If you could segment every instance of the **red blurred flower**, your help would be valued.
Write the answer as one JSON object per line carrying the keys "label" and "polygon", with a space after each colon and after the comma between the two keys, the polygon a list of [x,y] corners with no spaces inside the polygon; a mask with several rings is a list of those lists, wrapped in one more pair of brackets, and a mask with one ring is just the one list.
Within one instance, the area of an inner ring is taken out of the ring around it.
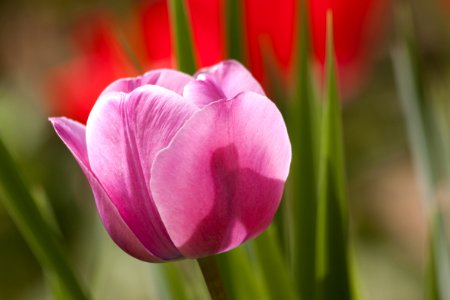
{"label": "red blurred flower", "polygon": [[[223,0],[187,0],[195,47],[197,60],[200,67],[211,65],[217,63],[225,58],[225,45],[223,11]],[[168,67],[173,66],[173,53],[170,33],[169,14],[167,1],[158,0],[160,1],[152,1],[144,6],[138,7],[138,16],[140,23],[147,61],[153,64]]]}
{"label": "red blurred flower", "polygon": [[244,12],[246,31],[246,38],[248,50],[248,62],[251,70],[259,81],[264,81],[268,79],[263,77],[267,67],[264,63],[264,56],[272,55],[275,62],[283,75],[288,76],[293,60],[295,44],[297,5],[297,0],[285,0],[281,2],[276,0],[245,0]]}
{"label": "red blurred flower", "polygon": [[[274,53],[277,65],[286,75],[292,63],[294,43],[296,0],[285,0],[284,5],[280,5],[274,0],[245,0],[243,4],[245,28],[243,33],[245,37],[249,67],[252,72],[259,81],[264,80],[264,74],[263,55]],[[187,0],[197,59],[199,66],[203,67],[217,63],[226,57],[225,44],[225,0]],[[139,11],[144,41],[148,60],[152,62],[173,62],[173,54],[170,36],[169,19],[167,1],[152,1],[152,2],[140,8]],[[270,48],[267,53],[262,53],[262,46]]]}
{"label": "red blurred flower", "polygon": [[[85,123],[90,110],[103,88],[116,78],[135,75],[123,46],[118,43],[117,38],[112,29],[113,22],[102,15],[95,15],[78,23],[74,32],[75,56],[72,60],[54,70],[50,76],[49,85],[53,108],[53,113],[64,115]],[[335,48],[339,75],[344,94],[358,86],[365,72],[378,36],[381,31],[388,0],[309,0],[310,10],[310,21],[314,53],[319,65],[323,66],[325,55],[326,13],[329,8],[333,11],[334,19]],[[290,76],[295,56],[298,9],[297,0],[245,0],[242,4],[244,23],[243,33],[245,37],[245,45],[249,68],[256,78],[264,84],[269,82],[264,61],[267,55],[278,68],[285,82]],[[156,68],[174,67],[174,56],[171,43],[168,8],[166,0],[154,0],[136,7],[135,18],[137,23],[133,24],[127,38],[145,70]],[[197,60],[199,68],[214,64],[226,58],[224,0],[187,0],[190,17]]]}
{"label": "red blurred flower", "polygon": [[120,77],[135,75],[132,66],[115,37],[111,27],[111,23],[107,16],[100,14],[93,14],[79,20],[74,29],[72,39],[73,47],[75,52],[73,58],[67,62],[60,65],[51,71],[47,78],[46,85],[50,99],[51,110],[55,113],[69,117],[80,121],[85,122],[89,113],[99,94],[109,83]]}
{"label": "red blurred flower", "polygon": [[380,33],[384,29],[387,18],[386,13],[388,10],[389,0],[309,0],[311,33],[314,55],[316,59],[319,63],[323,73],[323,68],[325,60],[326,46],[326,19],[327,11],[331,10],[333,17],[334,41],[336,59],[338,68],[338,72],[341,88],[345,94],[351,93],[355,88],[359,87],[367,70],[370,66],[370,62],[376,45],[380,40]]}

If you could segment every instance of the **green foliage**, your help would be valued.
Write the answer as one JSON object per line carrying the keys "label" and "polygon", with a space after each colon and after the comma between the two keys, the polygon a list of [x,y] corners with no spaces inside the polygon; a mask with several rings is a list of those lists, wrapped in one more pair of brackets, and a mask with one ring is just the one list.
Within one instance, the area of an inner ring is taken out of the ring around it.
{"label": "green foliage", "polygon": [[169,7],[172,33],[172,37],[176,58],[177,66],[179,70],[189,74],[193,74],[197,70],[192,39],[192,35],[189,24],[188,13],[184,0],[169,0]]}
{"label": "green foliage", "polygon": [[0,139],[0,198],[8,212],[18,227],[25,239],[43,267],[47,270],[57,299],[89,299],[86,295],[78,282],[71,268],[68,263],[61,246],[54,232],[41,214],[32,196],[18,171],[16,166],[2,141]]}
{"label": "green foliage", "polygon": [[301,0],[300,13],[298,47],[296,90],[287,113],[288,128],[292,144],[293,153],[290,177],[287,184],[287,199],[292,209],[290,217],[293,223],[292,236],[293,241],[291,259],[294,276],[299,285],[299,290],[303,299],[314,299],[315,287],[316,233],[316,221],[318,197],[318,132],[319,107],[315,97],[312,86],[312,75],[310,69],[310,44],[307,1]]}
{"label": "green foliage", "polygon": [[335,69],[335,63],[333,42],[332,16],[330,12],[327,17],[327,47],[326,76],[327,76],[325,101],[322,115],[319,170],[319,197],[317,221],[317,235],[316,278],[317,282],[316,299],[355,299],[355,294],[353,283],[349,244],[347,201],[345,183],[345,171],[343,153],[341,116]]}

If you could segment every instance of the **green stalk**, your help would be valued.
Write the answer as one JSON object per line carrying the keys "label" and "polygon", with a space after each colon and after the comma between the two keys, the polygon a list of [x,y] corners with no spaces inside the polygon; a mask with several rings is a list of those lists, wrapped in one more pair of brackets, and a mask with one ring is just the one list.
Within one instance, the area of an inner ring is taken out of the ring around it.
{"label": "green stalk", "polygon": [[206,283],[208,289],[210,293],[212,300],[224,300],[228,299],[228,297],[223,283],[218,265],[215,256],[206,257],[197,259],[199,265]]}
{"label": "green stalk", "polygon": [[63,252],[62,248],[53,231],[42,216],[33,198],[18,171],[16,166],[1,139],[0,141],[0,195],[4,205],[10,215],[18,227],[21,233],[43,267],[48,271],[61,287],[64,295],[63,299],[89,299],[78,282]]}
{"label": "green stalk", "polygon": [[192,40],[192,36],[185,3],[183,0],[169,0],[169,4],[170,20],[172,32],[172,39],[175,51],[177,66],[180,71],[190,74],[196,73],[196,64]]}

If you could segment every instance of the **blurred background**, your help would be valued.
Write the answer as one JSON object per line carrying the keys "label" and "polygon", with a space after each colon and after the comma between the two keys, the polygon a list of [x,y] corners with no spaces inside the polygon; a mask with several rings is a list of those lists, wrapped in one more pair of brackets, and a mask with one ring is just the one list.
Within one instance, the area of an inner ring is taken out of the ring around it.
{"label": "blurred background", "polygon": [[[142,263],[120,251],[108,237],[99,220],[88,184],[72,156],[55,134],[47,120],[48,116],[63,115],[84,122],[98,95],[108,83],[120,77],[133,76],[153,68],[174,66],[171,48],[166,1],[150,1],[1,0],[0,5],[0,135],[13,155],[43,211],[59,233],[71,260],[85,283],[89,285],[96,299],[165,299],[164,284],[159,274],[167,271],[164,266]],[[450,1],[338,0],[331,2],[335,11],[335,34],[338,69],[342,99],[352,238],[355,247],[362,292],[366,299],[423,299],[426,255],[426,222],[418,183],[410,153],[404,119],[395,83],[390,53],[396,34],[394,8],[400,3],[411,5],[415,33],[428,97],[446,104],[450,95]],[[296,1],[246,0],[242,2],[245,23],[243,42],[247,50],[243,58],[255,76],[261,81],[277,104],[287,100],[295,84],[292,74],[296,51],[298,12]],[[0,202],[0,299],[50,299],[45,275]],[[199,66],[207,66],[227,57],[223,21],[224,1],[188,0]],[[319,1],[310,0],[310,19],[314,64],[318,87],[320,87],[324,52],[325,8]],[[198,274],[190,271],[185,274],[187,280],[193,283],[192,299],[200,298],[204,290]],[[191,261],[181,263],[181,269],[196,270]],[[278,81],[266,70],[276,70]],[[446,195],[447,187],[443,184],[442,195]]]}

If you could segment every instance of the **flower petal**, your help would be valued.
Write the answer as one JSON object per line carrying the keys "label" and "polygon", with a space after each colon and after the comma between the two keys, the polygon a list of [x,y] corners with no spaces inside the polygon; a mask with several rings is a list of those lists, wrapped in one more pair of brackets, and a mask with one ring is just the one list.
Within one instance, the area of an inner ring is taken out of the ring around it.
{"label": "flower petal", "polygon": [[64,118],[50,118],[56,132],[73,154],[88,180],[93,191],[99,213],[102,221],[109,234],[115,242],[118,245],[127,253],[139,259],[151,262],[161,262],[162,260],[147,250],[137,238],[124,221],[111,201],[109,197],[98,181],[94,174],[91,172],[87,155],[85,133],[85,126],[77,122]]}
{"label": "flower petal", "polygon": [[264,96],[251,92],[239,94],[235,99],[218,101],[207,106],[192,116],[180,130],[169,146],[158,154],[152,168],[151,186],[153,197],[170,237],[182,254],[187,257],[200,257],[226,251],[257,235],[269,225],[281,199],[284,183],[287,177],[291,158],[291,150],[286,128],[280,113],[273,103]]}
{"label": "flower petal", "polygon": [[227,60],[212,67],[203,69],[196,73],[194,80],[187,84],[184,90],[183,95],[201,107],[215,101],[223,99],[230,99],[242,92],[251,91],[265,96],[265,94],[259,83],[254,78],[248,70],[238,62],[233,60]]}
{"label": "flower petal", "polygon": [[193,78],[186,74],[178,71],[167,69],[160,69],[148,72],[141,76],[130,78],[120,79],[115,81],[108,86],[102,93],[102,95],[108,92],[120,92],[129,93],[143,85],[149,84],[154,85],[160,86],[173,91],[181,95],[183,93],[183,89]]}
{"label": "flower petal", "polygon": [[193,104],[185,100],[179,95],[172,91],[153,85],[145,85],[128,94],[112,92],[102,95],[95,105],[87,122],[86,135],[88,155],[92,170],[97,176],[125,221],[143,244],[154,254],[166,260],[179,258],[180,254],[170,239],[154,204],[149,186],[151,166],[157,152],[168,145],[175,134],[185,122],[197,109]]}

